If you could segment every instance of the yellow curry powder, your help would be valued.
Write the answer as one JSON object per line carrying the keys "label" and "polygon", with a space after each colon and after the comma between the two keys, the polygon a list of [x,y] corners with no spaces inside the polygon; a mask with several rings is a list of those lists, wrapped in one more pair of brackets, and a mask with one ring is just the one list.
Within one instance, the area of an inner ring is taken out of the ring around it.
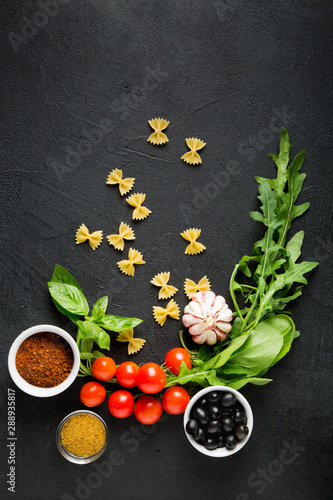
{"label": "yellow curry powder", "polygon": [[64,423],[61,433],[61,441],[64,447],[72,454],[81,457],[86,457],[98,453],[105,443],[105,429],[101,421],[95,416],[87,414],[79,414],[71,417]]}

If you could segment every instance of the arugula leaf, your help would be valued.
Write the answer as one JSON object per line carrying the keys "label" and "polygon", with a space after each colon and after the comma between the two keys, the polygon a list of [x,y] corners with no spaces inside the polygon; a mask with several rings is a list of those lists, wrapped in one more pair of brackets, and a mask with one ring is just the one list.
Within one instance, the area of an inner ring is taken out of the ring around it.
{"label": "arugula leaf", "polygon": [[301,263],[297,264],[291,261],[289,267],[285,273],[284,280],[284,285],[291,285],[295,282],[300,283],[307,284],[307,280],[304,276],[305,273],[307,273],[316,267],[320,263],[314,262],[309,262],[305,261]]}
{"label": "arugula leaf", "polygon": [[299,231],[290,239],[286,246],[286,251],[289,256],[290,260],[295,263],[297,261],[301,254],[301,250],[304,238],[304,231]]}
{"label": "arugula leaf", "polygon": [[111,331],[118,332],[131,328],[133,328],[142,322],[142,320],[137,318],[130,318],[111,315],[105,315],[104,317],[96,321],[97,325],[101,326],[101,327]]}
{"label": "arugula leaf", "polygon": [[67,311],[76,315],[87,315],[89,311],[89,307],[87,302],[81,290],[75,286],[62,283],[58,282],[54,282],[50,281],[52,282],[48,282],[49,291],[53,299],[63,308]]}
{"label": "arugula leaf", "polygon": [[287,178],[287,168],[289,161],[289,152],[291,148],[289,141],[289,136],[287,130],[283,129],[280,135],[280,148],[279,155],[269,154],[269,155],[273,160],[277,168],[277,175],[276,179],[268,179],[256,176],[255,179],[258,183],[268,182],[272,189],[277,189],[284,190],[285,185]]}

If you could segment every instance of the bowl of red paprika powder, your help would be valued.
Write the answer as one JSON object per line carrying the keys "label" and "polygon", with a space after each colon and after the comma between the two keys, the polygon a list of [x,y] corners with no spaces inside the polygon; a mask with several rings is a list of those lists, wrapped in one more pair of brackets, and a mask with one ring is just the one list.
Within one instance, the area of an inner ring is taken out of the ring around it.
{"label": "bowl of red paprika powder", "polygon": [[13,343],[10,349],[8,357],[8,366],[11,377],[15,384],[23,391],[30,395],[38,397],[48,397],[56,395],[67,389],[74,381],[78,373],[80,364],[80,355],[78,347],[73,337],[64,330],[58,327],[51,325],[44,324],[31,327],[20,334]]}

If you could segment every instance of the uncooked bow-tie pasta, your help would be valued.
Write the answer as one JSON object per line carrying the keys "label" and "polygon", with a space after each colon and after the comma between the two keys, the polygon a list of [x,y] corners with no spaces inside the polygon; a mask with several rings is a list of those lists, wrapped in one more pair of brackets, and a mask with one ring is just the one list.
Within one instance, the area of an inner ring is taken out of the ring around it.
{"label": "uncooked bow-tie pasta", "polygon": [[130,205],[135,207],[135,208],[132,215],[132,219],[138,220],[142,220],[146,218],[151,212],[147,207],[142,206],[145,200],[146,195],[141,193],[137,193],[130,195],[126,200]]}
{"label": "uncooked bow-tie pasta", "polygon": [[176,302],[172,299],[168,303],[166,308],[163,308],[159,306],[153,306],[153,315],[155,319],[160,326],[163,326],[168,316],[177,320],[179,319],[179,316],[180,312],[179,307]]}
{"label": "uncooked bow-tie pasta", "polygon": [[194,296],[195,293],[200,292],[206,292],[210,290],[210,283],[206,275],[199,281],[198,285],[193,281],[187,278],[186,279],[184,285],[184,291],[187,297],[190,299]]}
{"label": "uncooked bow-tie pasta", "polygon": [[125,223],[121,222],[119,228],[119,234],[113,234],[106,236],[107,239],[110,245],[113,245],[115,249],[122,251],[124,248],[124,239],[130,240],[134,240],[135,238],[134,232],[132,228],[128,225]]}
{"label": "uncooked bow-tie pasta", "polygon": [[202,251],[206,249],[206,247],[202,244],[200,242],[196,241],[199,237],[201,233],[201,229],[190,228],[192,229],[188,229],[181,233],[181,236],[186,240],[190,242],[190,244],[186,247],[185,251],[185,255],[186,254],[192,255],[201,253]]}
{"label": "uncooked bow-tie pasta", "polygon": [[170,278],[170,272],[162,272],[158,274],[151,280],[151,283],[162,288],[159,292],[159,299],[167,299],[172,297],[178,290],[176,287],[167,284]]}
{"label": "uncooked bow-tie pasta", "polygon": [[169,125],[169,121],[159,118],[154,118],[156,119],[148,120],[149,125],[154,129],[154,133],[151,134],[147,140],[147,142],[149,142],[156,145],[161,145],[169,141],[168,137],[161,131],[163,130]]}
{"label": "uncooked bow-tie pasta", "polygon": [[130,355],[135,353],[139,351],[143,346],[146,341],[146,340],[138,338],[133,338],[134,332],[133,328],[130,328],[119,333],[118,338],[117,336],[117,341],[122,342],[128,342],[128,354]]}
{"label": "uncooked bow-tie pasta", "polygon": [[119,184],[119,189],[121,196],[128,193],[133,187],[135,180],[135,178],[128,178],[124,179],[122,178],[123,174],[122,170],[116,168],[112,171],[110,173],[106,182],[106,184],[112,185]]}
{"label": "uncooked bow-tie pasta", "polygon": [[117,262],[117,264],[119,268],[124,274],[128,275],[133,276],[135,271],[134,265],[143,264],[145,264],[142,254],[138,251],[134,249],[130,248],[128,254],[128,260],[124,260]]}
{"label": "uncooked bow-tie pasta", "polygon": [[207,144],[202,141],[202,140],[195,138],[186,138],[186,141],[187,145],[191,151],[187,152],[180,158],[184,161],[189,164],[193,164],[193,165],[197,164],[202,163],[202,161],[200,155],[196,152],[202,148]]}
{"label": "uncooked bow-tie pasta", "polygon": [[99,246],[103,238],[103,234],[101,230],[96,231],[90,234],[88,228],[84,225],[86,224],[82,224],[79,228],[76,233],[76,244],[80,244],[88,240],[89,242],[90,247],[94,250]]}

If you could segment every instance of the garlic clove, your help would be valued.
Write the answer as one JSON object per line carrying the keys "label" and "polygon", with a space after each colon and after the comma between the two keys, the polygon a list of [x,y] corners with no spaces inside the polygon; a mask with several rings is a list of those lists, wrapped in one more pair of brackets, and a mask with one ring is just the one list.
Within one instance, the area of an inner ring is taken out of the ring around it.
{"label": "garlic clove", "polygon": [[194,324],[189,328],[189,332],[190,334],[195,336],[200,335],[206,330],[205,324],[203,322],[199,322]]}

